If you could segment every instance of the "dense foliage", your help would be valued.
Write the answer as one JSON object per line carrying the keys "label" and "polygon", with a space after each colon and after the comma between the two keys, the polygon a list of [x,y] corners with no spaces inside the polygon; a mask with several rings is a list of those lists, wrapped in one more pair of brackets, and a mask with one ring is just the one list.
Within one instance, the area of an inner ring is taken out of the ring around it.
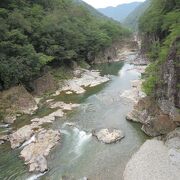
{"label": "dense foliage", "polygon": [[137,32],[138,30],[138,23],[139,19],[147,9],[149,7],[151,0],[146,0],[146,1],[142,3],[137,7],[136,7],[134,11],[129,14],[124,21],[123,24],[132,30],[132,31]]}
{"label": "dense foliage", "polygon": [[157,84],[161,82],[159,78],[160,77],[159,75],[161,66],[166,60],[170,50],[171,46],[176,39],[180,36],[180,1],[178,0],[170,0],[172,1],[166,0],[152,0],[150,7],[147,10],[140,19],[139,26],[140,32],[143,40],[142,43],[142,48],[152,62],[150,66],[147,69],[146,76],[146,80],[144,84],[144,89],[147,94],[152,94]]}
{"label": "dense foliage", "polygon": [[100,16],[96,16],[94,12],[89,9],[82,3],[78,0],[27,0],[0,0],[0,20],[1,24],[0,29],[0,89],[8,88],[11,86],[21,83],[27,83],[35,77],[39,75],[44,66],[52,64],[60,65],[63,63],[67,63],[70,61],[94,60],[92,58],[88,59],[89,56],[93,57],[100,51],[110,45],[115,40],[122,38],[122,36],[128,35],[128,32],[115,22]]}

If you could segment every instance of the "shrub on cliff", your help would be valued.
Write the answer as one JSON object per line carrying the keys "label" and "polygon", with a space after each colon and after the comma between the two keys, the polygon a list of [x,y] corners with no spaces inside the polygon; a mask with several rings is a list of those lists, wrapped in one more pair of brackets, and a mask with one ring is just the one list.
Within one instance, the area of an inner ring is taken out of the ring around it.
{"label": "shrub on cliff", "polygon": [[[143,86],[146,93],[149,94],[153,94],[155,89],[156,85],[159,85],[161,82],[160,76],[162,69],[161,71],[162,66],[168,58],[168,55],[170,51],[171,47],[173,43],[177,38],[180,34],[180,1],[176,0],[170,0],[172,1],[166,0],[152,0],[150,7],[148,8],[144,14],[140,19],[139,24],[140,33],[142,37],[142,49],[147,55],[150,59],[152,63],[151,68],[151,71],[147,69],[145,77],[145,81]],[[153,66],[154,68],[153,70],[152,68]]]}

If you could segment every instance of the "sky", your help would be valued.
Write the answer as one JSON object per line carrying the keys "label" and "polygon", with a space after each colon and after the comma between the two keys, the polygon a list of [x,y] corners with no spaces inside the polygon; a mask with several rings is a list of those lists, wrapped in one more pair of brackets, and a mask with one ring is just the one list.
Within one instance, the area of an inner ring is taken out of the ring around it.
{"label": "sky", "polygon": [[102,8],[110,6],[116,6],[120,4],[135,2],[135,1],[142,2],[146,0],[82,0],[89,4],[95,8]]}

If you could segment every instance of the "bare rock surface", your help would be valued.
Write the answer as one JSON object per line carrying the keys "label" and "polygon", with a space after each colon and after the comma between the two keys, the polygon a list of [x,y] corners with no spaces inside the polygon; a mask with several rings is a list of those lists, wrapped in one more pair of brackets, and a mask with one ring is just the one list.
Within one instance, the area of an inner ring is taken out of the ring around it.
{"label": "bare rock surface", "polygon": [[81,94],[85,92],[86,90],[85,91],[84,87],[93,87],[103,83],[109,81],[109,78],[105,76],[101,76],[99,71],[90,70],[82,69],[81,70],[82,72],[80,77],[74,77],[73,79],[67,80],[64,82],[64,86],[58,90],[56,92],[54,95],[58,95],[63,91],[71,92],[75,92],[77,94]]}
{"label": "bare rock surface", "polygon": [[172,180],[179,180],[180,174],[180,140],[180,128],[177,128],[177,129],[171,132],[166,136],[165,141],[165,142],[156,139],[148,140],[141,146],[138,152],[134,154],[126,166],[124,173],[124,180],[167,180],[165,179]]}
{"label": "bare rock surface", "polygon": [[165,139],[165,143],[167,147],[168,146],[170,148],[175,148],[180,150],[180,127],[177,128],[173,131],[168,134]]}
{"label": "bare rock surface", "polygon": [[100,129],[102,130],[97,130],[93,131],[93,133],[92,134],[100,141],[107,144],[114,143],[122,139],[123,137],[124,139],[124,135],[122,131],[117,129]]}
{"label": "bare rock surface", "polygon": [[30,139],[33,134],[34,134],[34,130],[32,129],[37,129],[39,128],[37,124],[30,124],[32,125],[27,125],[19,129],[15,132],[9,135],[9,140],[11,144],[11,148],[13,149],[17,148],[21,146],[21,144]]}
{"label": "bare rock surface", "polygon": [[45,172],[48,169],[47,162],[46,158],[50,152],[51,149],[57,144],[60,139],[60,134],[58,131],[50,130],[46,130],[44,129],[37,133],[35,142],[31,143],[24,148],[21,152],[21,157],[23,157],[25,161],[25,163],[29,165],[29,170],[30,172],[35,171]]}
{"label": "bare rock surface", "polygon": [[54,109],[57,108],[59,109],[54,112],[48,115],[41,118],[35,118],[30,121],[33,122],[38,123],[38,125],[41,125],[45,123],[53,123],[51,122],[55,121],[56,117],[63,117],[65,113],[62,111],[67,110],[73,110],[71,109],[75,108],[79,106],[79,104],[71,104],[73,103],[67,104],[61,101],[56,102],[50,101],[50,105],[49,103],[50,108]]}
{"label": "bare rock surface", "polygon": [[147,135],[152,136],[156,136],[169,133],[169,132],[174,130],[177,126],[173,120],[171,120],[170,116],[162,111],[158,105],[153,99],[149,97],[144,97],[146,98],[141,98],[134,106],[134,108],[126,117],[127,120],[131,120],[135,122],[139,122],[143,125],[142,128],[142,129]]}
{"label": "bare rock surface", "polygon": [[36,102],[33,96],[22,86],[16,86],[7,90],[0,92],[0,110],[3,112],[4,116],[3,122],[8,123],[13,124],[16,119],[17,113],[24,114],[33,114],[35,110],[37,110],[38,107]]}
{"label": "bare rock surface", "polygon": [[34,91],[35,94],[39,96],[44,95],[42,94],[52,92],[56,90],[57,90],[57,83],[54,78],[50,73],[47,73],[45,74],[41,77],[35,80],[32,84]]}
{"label": "bare rock surface", "polygon": [[0,101],[7,109],[7,111],[14,112],[18,112],[22,113],[31,114],[37,109],[37,105],[36,101],[35,101],[33,96],[22,86],[16,86],[0,93]]}
{"label": "bare rock surface", "polygon": [[133,80],[132,82],[131,80],[131,84],[132,88],[123,92],[120,96],[121,97],[128,99],[134,103],[137,103],[139,99],[144,98],[142,97],[146,97],[146,94],[141,90],[142,80]]}
{"label": "bare rock surface", "polygon": [[0,145],[6,143],[4,142],[9,141],[9,136],[7,135],[0,135]]}
{"label": "bare rock surface", "polygon": [[1,141],[8,141],[9,139],[8,135],[1,135],[0,138]]}
{"label": "bare rock surface", "polygon": [[15,114],[8,114],[4,117],[3,122],[9,124],[13,124],[16,120],[17,118]]}
{"label": "bare rock surface", "polygon": [[50,103],[50,108],[53,108],[51,109],[56,108],[61,108],[63,110],[72,110],[74,108],[79,107],[79,104],[74,104],[70,103],[68,104],[61,101],[57,101],[59,102],[54,102]]}
{"label": "bare rock surface", "polygon": [[63,117],[64,115],[64,111],[63,113],[62,109],[58,109],[58,110],[48,115],[41,118],[35,118],[30,121],[36,123],[39,125],[41,125],[45,123],[53,123],[51,122],[55,121],[56,117]]}

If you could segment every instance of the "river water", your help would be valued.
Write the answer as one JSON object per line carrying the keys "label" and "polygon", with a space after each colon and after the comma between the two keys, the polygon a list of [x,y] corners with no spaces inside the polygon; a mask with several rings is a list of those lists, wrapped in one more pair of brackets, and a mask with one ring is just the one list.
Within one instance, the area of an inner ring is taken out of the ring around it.
{"label": "river water", "polygon": [[[131,111],[133,105],[131,101],[120,96],[125,91],[131,89],[131,81],[140,78],[140,74],[135,70],[130,70],[134,66],[127,63],[119,62],[113,62],[115,63],[97,65],[92,68],[96,69],[100,69],[102,74],[107,74],[111,75],[110,81],[95,87],[87,89],[86,93],[79,95],[70,95],[58,96],[55,100],[63,100],[64,102],[81,103],[80,107],[68,113],[65,117],[57,119],[51,128],[60,130],[62,135],[61,143],[53,149],[48,158],[49,171],[45,174],[29,174],[27,168],[22,160],[18,157],[19,155],[20,149],[15,150],[11,150],[9,144],[1,145],[0,148],[0,179],[7,180],[41,179],[44,180],[60,180],[62,176],[78,179],[85,177],[87,177],[91,180],[122,180],[123,172],[126,164],[132,155],[142,144],[148,137],[140,130],[140,126],[141,125],[126,121],[125,117],[128,112]],[[125,138],[114,144],[105,144],[98,142],[96,138],[91,136],[91,130],[100,128],[115,128],[120,129],[125,133]],[[75,127],[71,127],[67,125],[67,122],[71,122],[75,123]]]}

